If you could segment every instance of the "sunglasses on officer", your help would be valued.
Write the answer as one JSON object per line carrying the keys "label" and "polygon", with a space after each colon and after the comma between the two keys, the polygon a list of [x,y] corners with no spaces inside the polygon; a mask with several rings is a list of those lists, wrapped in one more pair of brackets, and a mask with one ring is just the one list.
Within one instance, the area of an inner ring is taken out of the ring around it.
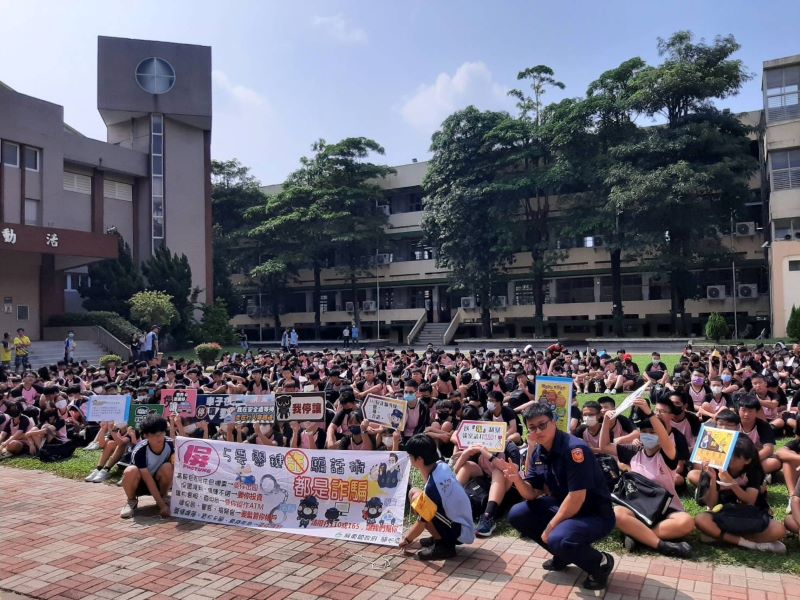
{"label": "sunglasses on officer", "polygon": [[544,420],[539,419],[538,423],[533,421],[526,423],[529,433],[544,432],[553,421],[550,419],[545,418]]}

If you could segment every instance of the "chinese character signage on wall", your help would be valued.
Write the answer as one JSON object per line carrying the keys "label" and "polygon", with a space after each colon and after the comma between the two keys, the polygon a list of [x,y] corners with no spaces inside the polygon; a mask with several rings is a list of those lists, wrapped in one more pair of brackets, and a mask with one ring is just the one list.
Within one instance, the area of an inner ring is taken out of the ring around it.
{"label": "chinese character signage on wall", "polygon": [[171,514],[176,517],[207,522],[284,531],[288,533],[393,546],[402,540],[405,501],[410,467],[407,453],[311,450],[250,445],[179,437],[176,441],[176,458],[171,501]]}

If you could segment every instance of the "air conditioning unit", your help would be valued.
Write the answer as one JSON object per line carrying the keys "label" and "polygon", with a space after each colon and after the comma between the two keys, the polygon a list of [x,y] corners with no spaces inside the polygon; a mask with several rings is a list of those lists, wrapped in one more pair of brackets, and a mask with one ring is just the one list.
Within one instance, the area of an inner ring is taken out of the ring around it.
{"label": "air conditioning unit", "polygon": [[460,305],[462,309],[471,309],[475,308],[475,299],[472,297],[462,297],[460,300]]}
{"label": "air conditioning unit", "polygon": [[493,300],[495,300],[495,304],[497,307],[504,308],[507,306],[507,297],[505,296],[498,296]]}
{"label": "air conditioning unit", "polygon": [[707,299],[716,300],[722,300],[727,297],[726,290],[724,285],[712,285],[707,287]]}
{"label": "air conditioning unit", "polygon": [[390,216],[391,214],[391,207],[388,205],[378,205],[377,208],[377,212],[385,214],[383,215]]}
{"label": "air conditioning unit", "polygon": [[756,226],[754,222],[738,222],[735,226],[734,235],[739,236],[754,236],[756,233]]}
{"label": "air conditioning unit", "polygon": [[346,302],[345,305],[345,311],[349,313],[353,313],[354,311],[354,302]]}
{"label": "air conditioning unit", "polygon": [[390,253],[383,254],[376,254],[376,263],[379,265],[387,265],[392,263],[393,259],[393,255]]}
{"label": "air conditioning unit", "polygon": [[714,237],[718,238],[722,235],[720,230],[719,227],[712,225],[707,228],[707,235],[710,237]]}
{"label": "air conditioning unit", "polygon": [[374,301],[363,301],[362,305],[362,309],[366,312],[375,312],[376,310],[376,302]]}
{"label": "air conditioning unit", "polygon": [[737,287],[737,293],[739,298],[746,299],[754,299],[758,298],[758,288],[757,284],[739,284]]}

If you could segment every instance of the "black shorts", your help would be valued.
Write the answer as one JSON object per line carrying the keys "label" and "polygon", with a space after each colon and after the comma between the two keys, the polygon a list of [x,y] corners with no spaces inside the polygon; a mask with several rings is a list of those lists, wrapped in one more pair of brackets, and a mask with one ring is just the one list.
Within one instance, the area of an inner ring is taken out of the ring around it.
{"label": "black shorts", "polygon": [[[135,495],[136,497],[147,496],[151,495],[151,493],[143,479],[142,479],[140,475],[140,479]],[[158,473],[158,469],[153,477],[155,481],[157,487],[158,483],[156,477]],[[164,466],[165,465],[160,465],[159,470]]]}
{"label": "black shorts", "polygon": [[454,546],[460,543],[459,539],[461,532],[461,524],[454,522],[447,523],[439,518],[437,513],[437,516],[433,518],[432,523],[437,532],[441,538],[442,543],[448,546]]}

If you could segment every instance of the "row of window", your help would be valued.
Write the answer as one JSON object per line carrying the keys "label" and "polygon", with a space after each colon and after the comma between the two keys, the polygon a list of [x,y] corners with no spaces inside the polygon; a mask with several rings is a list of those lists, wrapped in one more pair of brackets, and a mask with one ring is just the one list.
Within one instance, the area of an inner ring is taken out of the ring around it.
{"label": "row of window", "polygon": [[10,167],[18,168],[22,166],[21,159],[22,158],[26,170],[38,172],[40,168],[40,151],[34,147],[24,146],[24,153],[21,154],[20,150],[21,146],[17,143],[6,141],[2,141],[0,148],[1,160],[3,165]]}
{"label": "row of window", "polygon": [[[90,196],[92,192],[92,178],[85,175],[65,171],[63,175],[63,190]],[[104,197],[114,199],[125,201],[132,202],[132,185],[126,183],[110,180],[104,180]]]}
{"label": "row of window", "polygon": [[768,123],[800,118],[800,65],[765,71],[765,105],[767,113],[767,119]]}

